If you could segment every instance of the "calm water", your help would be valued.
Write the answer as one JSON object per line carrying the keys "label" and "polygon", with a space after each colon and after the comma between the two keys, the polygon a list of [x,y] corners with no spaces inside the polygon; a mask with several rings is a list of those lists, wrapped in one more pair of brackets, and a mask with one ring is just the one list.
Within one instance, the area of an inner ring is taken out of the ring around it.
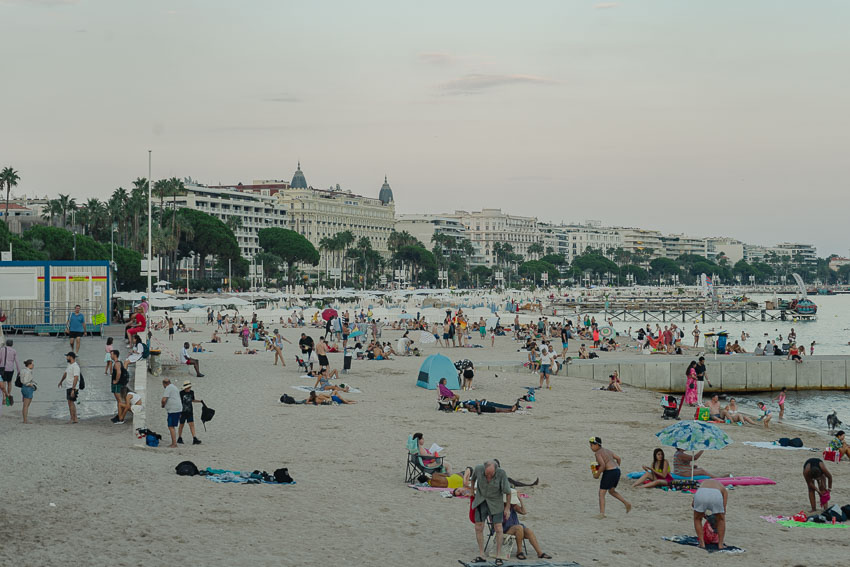
{"label": "calm water", "polygon": [[[814,354],[850,355],[850,295],[809,296],[818,306],[818,320],[811,322],[762,322],[758,321],[740,322],[711,322],[699,325],[701,332],[728,330],[730,343],[737,339],[747,351],[752,351],[758,342],[764,344],[765,339],[776,340],[781,336],[785,339],[792,328],[796,331],[798,345],[806,345],[806,355],[812,340],[816,342]],[[850,392],[837,391],[829,392],[788,392],[786,404],[785,421],[790,424],[798,425],[827,432],[826,416],[834,409],[845,424],[843,428],[850,432]],[[756,402],[765,401],[773,411],[775,421],[778,416],[778,406],[769,400],[777,394],[766,393],[735,396],[744,414],[754,415],[758,413]],[[614,327],[621,332],[626,331],[630,325],[635,331],[640,323],[615,322]],[[686,344],[693,344],[690,332],[694,326],[692,322],[684,325]],[[754,295],[750,298],[761,303],[773,296]],[[747,332],[751,336],[745,342],[741,342],[741,332]],[[596,314],[598,321],[605,315]],[[792,296],[779,296],[788,299]]]}

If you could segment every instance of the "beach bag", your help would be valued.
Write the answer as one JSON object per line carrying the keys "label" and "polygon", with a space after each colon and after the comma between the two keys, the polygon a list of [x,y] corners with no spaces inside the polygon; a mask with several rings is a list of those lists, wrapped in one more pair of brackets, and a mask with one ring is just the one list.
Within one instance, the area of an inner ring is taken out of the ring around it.
{"label": "beach bag", "polygon": [[289,474],[287,468],[281,468],[274,471],[274,477],[276,482],[283,484],[293,483],[294,482],[293,478]]}
{"label": "beach bag", "polygon": [[295,404],[295,399],[287,394],[283,394],[280,398],[280,402],[286,404]]}
{"label": "beach bag", "polygon": [[706,521],[703,526],[704,543],[709,544],[715,544],[719,543],[719,538],[712,525],[710,521]]}
{"label": "beach bag", "polygon": [[86,384],[82,372],[80,372],[78,384],[78,388],[79,390],[83,390],[86,388]]}
{"label": "beach bag", "polygon": [[148,343],[142,343],[143,345],[143,350],[141,358],[145,359],[149,358],[150,354],[150,348]]}
{"label": "beach bag", "polygon": [[844,522],[847,518],[842,508],[841,509],[838,505],[834,505],[829,508],[822,513],[829,522],[834,518],[836,522]]}
{"label": "beach bag", "polygon": [[804,446],[802,440],[799,438],[781,438],[777,441],[780,446],[787,447],[795,447],[800,448]]}
{"label": "beach bag", "polygon": [[175,467],[176,474],[182,476],[194,476],[199,474],[199,470],[193,462],[189,461],[183,461]]}
{"label": "beach bag", "polygon": [[153,433],[148,433],[146,436],[146,445],[152,447],[158,447],[159,443],[159,436]]}
{"label": "beach bag", "polygon": [[18,373],[15,380],[14,385],[19,388],[21,388],[23,385],[20,378],[20,373]]}
{"label": "beach bag", "polygon": [[436,488],[448,488],[448,478],[445,474],[439,473],[433,473],[429,482],[429,486]]}
{"label": "beach bag", "polygon": [[206,430],[205,423],[212,420],[215,414],[215,410],[209,407],[204,403],[202,403],[201,419],[205,432]]}
{"label": "beach bag", "polygon": [[709,408],[701,407],[696,409],[694,420],[699,421],[706,421],[706,422],[710,420],[710,412]]}
{"label": "beach bag", "polygon": [[840,457],[839,457],[837,452],[833,450],[825,450],[822,455],[824,461],[839,462]]}

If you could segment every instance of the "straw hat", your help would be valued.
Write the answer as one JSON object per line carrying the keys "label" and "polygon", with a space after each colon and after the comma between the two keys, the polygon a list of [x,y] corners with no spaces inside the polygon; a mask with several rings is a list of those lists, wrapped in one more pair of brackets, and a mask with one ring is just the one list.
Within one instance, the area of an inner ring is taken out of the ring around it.
{"label": "straw hat", "polygon": [[183,382],[182,389],[192,388],[192,383],[188,380]]}

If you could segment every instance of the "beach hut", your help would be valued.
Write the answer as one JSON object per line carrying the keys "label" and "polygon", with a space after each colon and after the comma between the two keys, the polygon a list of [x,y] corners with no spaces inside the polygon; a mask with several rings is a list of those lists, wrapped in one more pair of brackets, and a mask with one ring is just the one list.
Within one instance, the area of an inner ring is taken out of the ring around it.
{"label": "beach hut", "polygon": [[426,358],[419,370],[417,386],[432,390],[436,389],[441,378],[447,378],[446,386],[450,389],[455,390],[459,389],[460,385],[457,370],[449,358],[440,354],[435,354]]}

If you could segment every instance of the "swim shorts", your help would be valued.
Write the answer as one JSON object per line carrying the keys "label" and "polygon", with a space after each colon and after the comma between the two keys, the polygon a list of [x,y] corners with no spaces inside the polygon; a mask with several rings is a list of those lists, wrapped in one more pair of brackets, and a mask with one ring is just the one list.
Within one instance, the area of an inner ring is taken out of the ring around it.
{"label": "swim shorts", "polygon": [[600,490],[608,490],[616,488],[619,482],[621,472],[619,468],[616,469],[603,471],[600,482]]}
{"label": "swim shorts", "polygon": [[717,488],[704,487],[700,487],[694,495],[693,504],[693,510],[700,513],[705,513],[708,509],[714,514],[724,514],[725,512],[722,493]]}

